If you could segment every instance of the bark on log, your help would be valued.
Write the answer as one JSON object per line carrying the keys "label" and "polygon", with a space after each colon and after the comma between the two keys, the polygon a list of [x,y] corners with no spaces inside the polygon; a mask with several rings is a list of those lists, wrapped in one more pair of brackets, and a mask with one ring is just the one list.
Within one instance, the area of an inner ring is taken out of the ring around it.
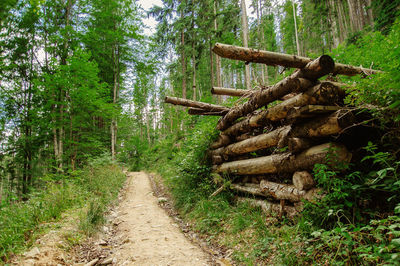
{"label": "bark on log", "polygon": [[340,88],[335,86],[329,82],[323,82],[309,89],[305,92],[299,94],[277,105],[265,110],[265,115],[264,119],[268,119],[270,121],[277,121],[285,118],[290,110],[294,107],[316,104],[330,104],[340,102],[344,96]]}
{"label": "bark on log", "polygon": [[288,122],[292,122],[300,118],[307,118],[312,117],[318,114],[332,113],[333,112],[337,111],[343,107],[338,106],[334,106],[316,105],[307,105],[305,106],[299,107],[295,107],[291,109],[287,112],[287,116],[286,119]]}
{"label": "bark on log", "polygon": [[341,109],[330,115],[326,116],[294,126],[288,136],[299,137],[316,137],[327,136],[337,134],[341,132],[346,128],[351,125],[355,122],[355,118],[351,111],[345,109]]}
{"label": "bark on log", "polygon": [[212,162],[215,166],[215,164],[219,164],[223,163],[224,160],[223,160],[222,156],[216,155],[212,155]]}
{"label": "bark on log", "polygon": [[[275,121],[284,118],[287,114],[288,111],[295,107],[312,104],[320,104],[327,103],[331,104],[340,100],[342,96],[342,92],[339,87],[334,86],[329,82],[324,82],[311,88],[304,93],[299,94],[275,106],[247,117],[221,132],[218,142],[221,143],[222,139],[227,140],[231,136],[236,136],[248,132],[253,128],[260,127],[271,121]],[[230,143],[225,140],[224,145],[220,145],[217,147],[221,147]]]}
{"label": "bark on log", "polygon": [[320,190],[318,189],[312,189],[307,191],[303,190],[299,190],[293,185],[282,184],[268,181],[263,179],[260,183],[260,188],[263,193],[272,197],[278,200],[288,200],[292,202],[298,202],[303,199],[311,201],[318,197]]}
{"label": "bark on log", "polygon": [[255,136],[251,134],[253,133],[248,132],[246,133],[236,137],[236,139],[235,137],[236,142],[242,141],[253,137]]}
{"label": "bark on log", "polygon": [[253,93],[249,101],[239,106],[230,109],[230,110],[225,116],[221,118],[217,125],[217,129],[222,130],[226,129],[234,121],[238,118],[247,115],[255,110],[292,92],[300,92],[304,91],[314,83],[309,80],[315,80],[331,72],[334,66],[334,60],[329,56],[323,55],[304,66],[304,68],[298,70],[288,77],[282,80],[273,86]]}
{"label": "bark on log", "polygon": [[165,96],[165,102],[170,104],[179,105],[183,106],[196,108],[211,112],[222,112],[227,111],[230,109],[229,108],[222,106],[207,103],[195,101],[190,100],[181,98]]}
{"label": "bark on log", "polygon": [[222,192],[226,187],[227,186],[223,185],[220,187],[209,196],[209,198],[210,198],[214,197]]}
{"label": "bark on log", "polygon": [[290,130],[290,126],[286,126],[277,129],[271,132],[252,137],[248,139],[214,150],[212,153],[215,156],[229,156],[242,154],[251,152],[267,148],[276,146],[280,140],[286,136]]}
{"label": "bark on log", "polygon": [[221,118],[217,125],[217,129],[222,131],[229,127],[231,123],[237,119],[237,118],[242,117],[275,100],[278,99],[287,94],[292,90],[300,90],[302,91],[314,84],[310,81],[305,79],[297,78],[290,78],[290,77],[281,81],[272,87],[268,89],[260,90],[253,94],[249,101],[241,105],[231,108],[229,112],[225,116]]}
{"label": "bark on log", "polygon": [[265,193],[263,193],[259,185],[260,184],[247,183],[243,185],[235,184],[231,184],[230,188],[233,190],[244,193],[251,194],[256,196],[260,196],[264,197],[269,196]]}
{"label": "bark on log", "polygon": [[238,96],[236,97],[248,97],[255,91],[251,90],[245,90],[229,88],[218,87],[214,87],[211,89],[211,93],[217,95]]}
{"label": "bark on log", "polygon": [[[336,163],[348,163],[351,159],[351,155],[344,146],[332,143],[327,143],[313,147],[297,155],[292,155],[289,153],[278,154],[267,156],[250,159],[228,162],[213,167],[213,171],[219,173],[230,173],[240,175],[247,175],[262,174],[282,172],[283,173],[290,173],[301,170],[307,170],[312,168],[316,163],[331,163],[333,168]],[[327,162],[326,157],[331,154],[336,158],[338,162]]]}
{"label": "bark on log", "polygon": [[224,116],[228,111],[229,110],[223,111],[210,111],[198,108],[192,108],[192,107],[188,109],[188,114],[193,115],[201,115],[218,116]]}
{"label": "bark on log", "polygon": [[[214,53],[226,58],[248,62],[260,63],[274,66],[279,65],[286,67],[297,68],[302,68],[306,66],[313,59],[304,57],[260,50],[258,50],[236,46],[216,43],[212,49]],[[353,76],[359,74],[372,74],[380,72],[380,71],[352,66],[338,63],[336,63],[333,70],[333,74],[340,74],[344,75]]]}
{"label": "bark on log", "polygon": [[[354,115],[348,110],[342,109],[330,115],[322,117],[315,120],[309,121],[302,124],[298,124],[293,126],[288,134],[283,134],[279,132],[282,128],[263,134],[229,145],[230,138],[227,135],[221,134],[219,139],[225,139],[224,145],[219,146],[220,148],[210,152],[213,155],[227,155],[242,154],[264,148],[272,147],[277,145],[279,140],[281,146],[287,146],[292,153],[296,153],[310,147],[314,144],[312,140],[301,139],[303,138],[316,137],[323,137],[338,134],[346,128],[354,123],[355,119]],[[264,114],[263,119],[268,116],[268,114]],[[246,122],[248,126],[251,122]],[[250,125],[247,130],[251,129]],[[245,119],[248,121],[252,119]],[[238,130],[242,130],[240,127]]]}
{"label": "bark on log", "polygon": [[[260,207],[264,213],[268,215],[273,214],[279,214],[281,210],[280,204],[273,203],[265,200],[261,200],[251,199],[243,197],[238,197],[236,201],[241,202],[249,203],[251,206],[256,207]],[[285,205],[283,210],[287,217],[292,218],[294,218],[298,213],[298,212],[295,208],[295,207]]]}
{"label": "bark on log", "polygon": [[288,148],[291,153],[297,153],[304,150],[309,148],[315,145],[315,141],[308,139],[293,137],[292,138],[288,138],[287,143]]}
{"label": "bark on log", "polygon": [[315,182],[312,176],[309,172],[305,171],[300,171],[294,173],[292,178],[293,184],[298,190],[308,190],[314,187],[315,186]]}
{"label": "bark on log", "polygon": [[211,150],[212,149],[216,149],[221,147],[224,146],[225,146],[232,142],[231,141],[230,137],[226,135],[219,135],[218,140],[213,143],[210,145]]}

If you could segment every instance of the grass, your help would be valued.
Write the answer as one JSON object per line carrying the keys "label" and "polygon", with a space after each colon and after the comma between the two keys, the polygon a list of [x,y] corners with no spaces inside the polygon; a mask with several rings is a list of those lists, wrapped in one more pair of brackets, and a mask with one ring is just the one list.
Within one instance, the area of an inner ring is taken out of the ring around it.
{"label": "grass", "polygon": [[[265,216],[260,209],[254,208],[244,203],[236,204],[234,196],[228,189],[214,198],[208,198],[222,183],[232,181],[227,178],[216,185],[211,174],[211,168],[206,156],[208,146],[215,136],[215,120],[211,118],[193,118],[192,124],[188,124],[188,132],[169,137],[143,152],[142,162],[136,165],[141,165],[143,169],[151,170],[160,174],[174,199],[175,207],[184,219],[192,224],[195,230],[213,244],[222,245],[233,251],[231,257],[239,265],[323,265],[327,264],[340,265],[364,265],[379,264],[398,265],[400,261],[400,215],[370,221],[366,218],[364,223],[344,224],[341,214],[348,202],[342,200],[345,193],[359,193],[352,183],[360,180],[350,175],[330,179],[328,170],[319,167],[316,175],[317,181],[335,192],[317,205],[307,204],[302,218],[295,221]],[[382,153],[377,153],[382,160]],[[325,225],[318,221],[326,221]],[[400,214],[400,204],[397,210]]]}
{"label": "grass", "polygon": [[[44,186],[32,193],[30,199],[25,202],[21,202],[3,206],[0,211],[0,257],[2,261],[7,261],[11,255],[19,253],[25,249],[32,245],[33,241],[42,233],[44,228],[43,223],[59,220],[64,212],[70,209],[83,208],[80,215],[79,227],[85,235],[93,233],[96,229],[104,220],[103,216],[107,205],[111,203],[116,197],[125,179],[125,176],[117,165],[95,163],[82,170],[71,173],[55,180],[47,178]],[[77,239],[70,238],[72,243],[76,243]]]}

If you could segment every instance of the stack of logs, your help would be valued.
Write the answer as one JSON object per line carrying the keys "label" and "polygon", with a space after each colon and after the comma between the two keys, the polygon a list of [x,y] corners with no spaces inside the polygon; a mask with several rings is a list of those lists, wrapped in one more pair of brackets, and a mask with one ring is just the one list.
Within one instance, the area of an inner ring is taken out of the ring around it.
{"label": "stack of logs", "polygon": [[[221,116],[216,128],[221,131],[218,138],[210,147],[209,154],[212,160],[214,174],[228,176],[235,182],[229,187],[240,195],[238,201],[248,201],[254,205],[261,206],[264,211],[292,217],[301,209],[302,200],[316,200],[322,196],[321,192],[315,188],[315,182],[309,171],[317,164],[328,164],[332,167],[350,162],[352,155],[342,143],[333,142],[333,136],[341,133],[358,122],[353,112],[343,105],[344,91],[341,83],[317,80],[326,75],[346,75],[351,76],[360,74],[369,75],[378,71],[335,63],[330,56],[323,55],[314,60],[307,58],[216,43],[212,50],[221,57],[276,66],[298,68],[295,72],[274,85],[257,90],[240,90],[216,87],[212,88],[212,94],[235,96],[249,99],[245,103],[231,108],[227,107],[172,97],[166,97],[165,102],[189,107],[188,114]],[[246,198],[242,195],[251,195],[251,198]],[[222,186],[217,192],[222,191]]]}

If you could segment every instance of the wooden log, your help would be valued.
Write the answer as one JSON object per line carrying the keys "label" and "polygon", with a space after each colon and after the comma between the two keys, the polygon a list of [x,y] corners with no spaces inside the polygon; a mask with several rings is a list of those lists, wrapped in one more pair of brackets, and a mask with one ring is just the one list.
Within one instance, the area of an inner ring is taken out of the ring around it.
{"label": "wooden log", "polygon": [[186,99],[166,96],[165,98],[165,102],[170,104],[179,105],[183,106],[196,108],[211,112],[215,112],[226,111],[230,109],[228,108],[223,106],[206,103],[202,102],[194,101]]}
{"label": "wooden log", "polygon": [[208,197],[210,198],[214,197],[222,192],[226,187],[227,186],[223,185],[221,186]]}
{"label": "wooden log", "polygon": [[298,107],[294,107],[290,109],[287,113],[287,115],[286,120],[290,122],[297,120],[295,119],[303,118],[307,118],[312,117],[316,115],[321,114],[331,113],[343,108],[344,107],[336,106],[316,105],[304,105],[306,106]]}
{"label": "wooden log", "polygon": [[188,114],[193,115],[199,115],[216,116],[221,116],[225,115],[228,111],[229,110],[223,111],[209,111],[202,109],[198,108],[194,108],[190,107],[189,109],[188,107]]}
{"label": "wooden log", "polygon": [[216,149],[221,147],[224,146],[229,145],[227,144],[231,143],[231,138],[227,135],[222,135],[220,134],[217,140],[218,141],[216,141],[210,145],[211,150],[212,149]]}
{"label": "wooden log", "polygon": [[290,126],[285,126],[268,133],[261,134],[239,142],[214,150],[213,153],[214,156],[229,156],[242,154],[251,152],[266,148],[272,147],[276,146],[283,137],[287,135],[290,130]]}
{"label": "wooden log", "polygon": [[217,129],[222,131],[229,127],[233,121],[240,117],[244,116],[273,101],[282,97],[290,92],[290,90],[303,90],[314,84],[310,81],[305,79],[293,78],[286,78],[269,89],[261,90],[253,94],[249,101],[241,105],[231,108],[229,112],[223,117],[219,121],[217,125]]}
{"label": "wooden log", "polygon": [[266,89],[263,89],[252,94],[250,100],[242,105],[230,109],[230,111],[225,116],[221,118],[217,125],[217,129],[222,130],[226,129],[234,121],[238,118],[247,115],[255,110],[292,92],[300,92],[304,91],[314,83],[309,80],[315,80],[331,72],[334,66],[334,61],[330,56],[324,55],[306,64],[304,68],[298,70],[288,77],[282,80],[273,86]]}
{"label": "wooden log", "polygon": [[255,91],[251,90],[245,90],[229,88],[217,87],[212,87],[211,92],[212,94],[219,95],[235,96],[240,97],[248,97]]}
{"label": "wooden log", "polygon": [[[251,124],[254,126],[259,126],[267,121],[270,120],[276,121],[285,118],[289,109],[299,106],[314,104],[322,104],[328,102],[334,102],[342,98],[342,96],[340,88],[335,86],[329,82],[323,82],[303,92],[269,109],[260,112],[255,116],[246,117],[248,120],[252,119]],[[229,126],[231,121],[242,115],[247,115],[247,111],[251,112],[255,110],[255,106],[250,106],[250,104],[253,98],[243,105],[233,108],[223,117],[218,122],[217,129],[224,130],[224,134],[230,135],[232,130],[226,130]],[[244,127],[244,120],[237,122],[242,124],[236,125],[236,127]],[[279,115],[274,115],[274,113],[279,113]],[[274,120],[270,117],[275,117]],[[266,117],[266,115],[270,116]]]}
{"label": "wooden log", "polygon": [[324,82],[311,88],[304,93],[299,94],[269,109],[258,112],[234,124],[230,127],[222,132],[219,137],[217,143],[213,146],[216,148],[224,146],[230,143],[231,139],[229,136],[236,136],[250,131],[254,128],[260,127],[272,121],[276,121],[284,118],[293,107],[312,104],[320,104],[327,103],[331,104],[334,102],[340,101],[343,95],[341,89],[328,82]]}
{"label": "wooden log", "polygon": [[[346,128],[354,123],[355,119],[354,115],[348,110],[342,109],[330,115],[319,118],[314,120],[292,126],[289,132],[284,134],[280,131],[283,127],[270,132],[263,134],[232,144],[228,145],[227,141],[216,150],[211,152],[214,155],[227,155],[242,154],[253,151],[278,145],[280,140],[280,146],[287,146],[292,153],[297,153],[312,146],[316,142],[303,138],[318,137],[323,137],[340,133]],[[221,134],[219,138],[229,138],[228,136]],[[268,116],[268,114],[264,114],[263,120]],[[274,111],[271,113],[275,114],[278,113]],[[274,110],[272,108],[268,110]]]}
{"label": "wooden log", "polygon": [[290,132],[288,136],[299,137],[316,137],[327,136],[337,134],[341,132],[346,128],[351,125],[355,122],[355,117],[350,110],[342,109],[330,115],[326,116],[294,126]]}
{"label": "wooden log", "polygon": [[292,181],[294,186],[299,190],[301,191],[304,190],[308,190],[314,187],[315,186],[315,182],[314,179],[310,173],[306,171],[298,171],[300,172],[295,172],[293,175]]}
{"label": "wooden log", "polygon": [[314,104],[329,104],[336,103],[340,102],[343,98],[342,92],[340,88],[335,86],[329,82],[323,82],[309,89],[305,92],[299,94],[289,99],[266,110],[264,119],[271,121],[277,121],[285,118],[290,110],[294,107],[298,107],[306,105],[310,106]]}
{"label": "wooden log", "polygon": [[252,133],[248,132],[246,133],[245,133],[241,135],[236,137],[235,139],[237,142],[241,141],[254,137],[254,135]]}
{"label": "wooden log", "polygon": [[[277,154],[261,157],[224,163],[218,166],[213,166],[213,171],[219,173],[224,173],[242,175],[247,175],[262,174],[282,172],[283,173],[291,173],[296,171],[312,169],[315,164],[320,163],[331,163],[334,168],[336,163],[348,163],[351,159],[351,155],[344,146],[332,143],[327,143],[321,145],[315,146],[297,155],[292,155],[289,153]],[[338,162],[327,162],[326,158],[329,156],[335,156]]]}
{"label": "wooden log", "polygon": [[[247,203],[254,207],[260,207],[264,213],[268,215],[275,214],[275,215],[279,214],[281,209],[280,204],[273,203],[268,201],[264,200],[251,199],[243,197],[238,197],[237,200],[239,202]],[[292,218],[294,218],[298,213],[298,212],[295,208],[295,207],[285,205],[283,211],[287,217]]]}
{"label": "wooden log", "polygon": [[[260,63],[274,66],[278,65],[286,67],[297,68],[302,68],[306,66],[306,65],[313,60],[310,58],[298,56],[279,53],[236,46],[216,43],[212,49],[214,53],[218,54],[219,56],[231,59],[244,61],[247,62]],[[340,74],[344,75],[353,76],[359,74],[372,74],[382,72],[380,71],[336,63],[333,70],[333,74]]]}
{"label": "wooden log", "polygon": [[302,138],[292,137],[293,138],[288,138],[287,142],[288,150],[292,153],[297,153],[304,150],[309,148],[316,144],[314,140]]}
{"label": "wooden log", "polygon": [[260,184],[247,183],[243,185],[235,184],[231,184],[230,188],[235,191],[249,194],[257,196],[261,196],[265,197],[268,195],[265,193],[263,193],[259,185]]}
{"label": "wooden log", "polygon": [[218,155],[212,155],[211,160],[212,158],[212,162],[215,166],[215,164],[219,164],[223,163],[224,160],[223,160],[222,156]]}
{"label": "wooden log", "polygon": [[293,185],[283,184],[272,182],[263,179],[260,183],[260,188],[263,193],[275,199],[280,200],[287,200],[293,202],[298,202],[303,199],[311,201],[319,197],[320,189],[312,189],[307,191],[303,190],[299,190]]}

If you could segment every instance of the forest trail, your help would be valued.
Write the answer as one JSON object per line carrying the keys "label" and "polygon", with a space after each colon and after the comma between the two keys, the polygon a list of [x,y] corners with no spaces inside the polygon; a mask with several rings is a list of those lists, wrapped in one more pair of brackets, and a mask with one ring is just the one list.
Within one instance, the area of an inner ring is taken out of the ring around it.
{"label": "forest trail", "polygon": [[113,224],[118,224],[115,237],[120,238],[122,234],[125,239],[124,244],[118,247],[113,251],[116,264],[119,265],[208,265],[208,255],[188,240],[179,229],[179,227],[166,213],[158,204],[158,198],[153,195],[149,177],[146,173],[140,172],[127,172],[128,179],[127,182],[126,193],[123,200],[116,209],[118,216]]}

